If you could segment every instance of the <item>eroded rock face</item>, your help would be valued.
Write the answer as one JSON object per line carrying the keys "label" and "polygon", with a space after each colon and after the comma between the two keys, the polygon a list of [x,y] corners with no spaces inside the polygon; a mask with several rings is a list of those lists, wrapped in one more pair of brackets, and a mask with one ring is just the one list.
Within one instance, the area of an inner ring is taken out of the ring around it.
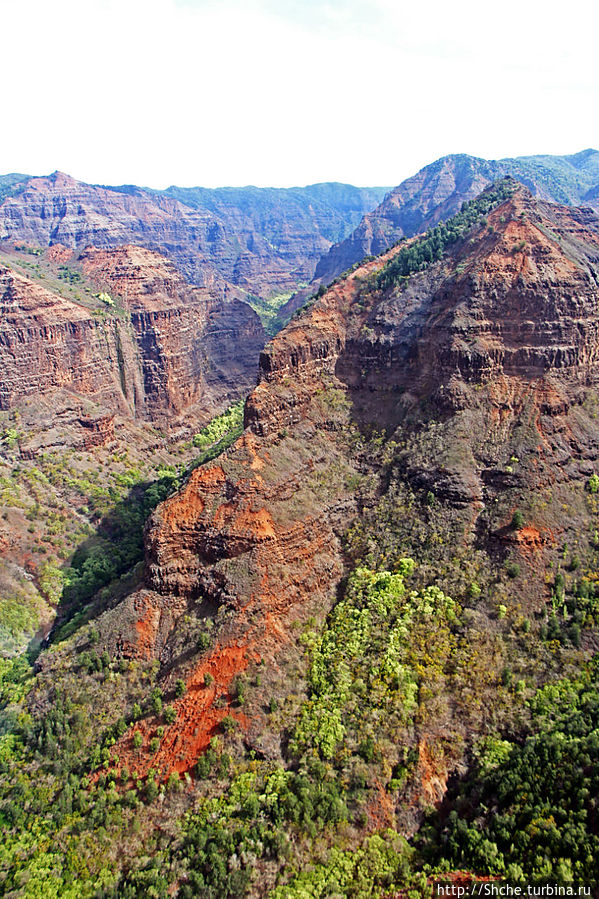
{"label": "eroded rock face", "polygon": [[150,417],[178,414],[196,405],[207,414],[215,409],[214,399],[232,401],[251,389],[256,379],[256,361],[264,341],[264,332],[257,316],[247,304],[235,299],[223,300],[210,293],[189,285],[169,262],[157,254],[139,247],[128,246],[107,251],[94,249],[85,251],[79,259],[83,272],[95,283],[119,294],[130,313],[130,324],[141,361],[144,405]]}
{"label": "eroded rock face", "polygon": [[18,195],[7,198],[0,207],[0,240],[22,240],[40,246],[59,244],[73,249],[93,246],[106,248],[129,244],[137,244],[159,251],[178,246],[175,254],[181,270],[199,286],[223,290],[224,281],[204,253],[198,251],[198,244],[206,244],[209,232],[214,223],[213,216],[199,212],[190,219],[190,211],[169,197],[148,197],[142,191],[133,195],[83,184],[63,173],[57,172],[48,177],[29,179]]}
{"label": "eroded rock face", "polygon": [[[340,538],[359,516],[369,526],[369,505],[385,501],[386,491],[407,485],[424,499],[428,490],[443,507],[457,545],[500,557],[507,547],[521,554],[530,577],[520,590],[532,610],[545,601],[543,554],[554,552],[568,530],[576,534],[577,518],[563,514],[565,491],[572,481],[584,483],[599,455],[599,427],[585,405],[598,386],[599,316],[599,221],[588,211],[548,206],[520,189],[433,266],[384,291],[377,286],[376,274],[398,251],[364,265],[330,289],[271,342],[260,356],[260,382],[246,402],[246,433],[217,463],[195,470],[184,489],[157,508],[146,530],[146,566],[152,621],[169,621],[170,629],[155,625],[150,651],[147,626],[137,638],[114,611],[105,614],[102,632],[134,654],[154,653],[172,671],[172,642],[185,608],[219,609],[212,648],[185,664],[188,693],[175,701],[179,721],[168,730],[153,766],[189,770],[224,715],[235,676],[258,657],[275,667],[290,639],[292,622],[306,618],[309,608],[329,609],[347,564]],[[382,479],[367,450],[356,451],[359,433],[371,433],[373,426],[394,439],[393,464]],[[514,501],[540,495],[548,497],[536,520],[517,533],[508,527]],[[356,476],[371,478],[374,485],[364,506],[355,491]],[[448,773],[445,767],[432,782],[435,801],[443,794]],[[133,769],[144,772],[145,757],[130,757]],[[203,678],[207,672],[216,678],[214,691],[206,689]],[[253,724],[240,716],[241,725],[251,731]]]}
{"label": "eroded rock face", "polygon": [[[263,328],[250,306],[234,299],[227,303],[206,291],[189,285],[171,264],[157,254],[134,246],[108,250],[89,249],[77,261],[87,279],[99,289],[120,296],[125,309],[118,315],[109,311],[102,314],[52,292],[7,267],[0,268],[0,409],[10,409],[27,400],[55,396],[57,416],[70,402],[81,418],[86,443],[110,432],[110,425],[98,423],[107,415],[119,414],[168,423],[190,410],[201,422],[244,393],[255,383],[255,361],[264,342]],[[90,417],[89,409],[77,408],[77,397],[83,405],[93,402],[99,410]]]}
{"label": "eroded rock face", "polygon": [[311,280],[318,258],[357,224],[362,214],[379,201],[384,190],[331,184],[284,190],[248,188],[211,190],[170,188],[172,195],[133,187],[109,188],[84,184],[58,171],[49,177],[27,179],[23,188],[0,204],[0,240],[20,240],[43,246],[59,244],[80,250],[88,246],[107,248],[133,243],[165,254],[192,283],[230,297],[247,291],[262,296],[295,290],[300,282]]}
{"label": "eroded rock face", "polygon": [[50,292],[7,268],[1,268],[0,275],[1,306],[0,311],[0,352],[2,356],[0,394],[0,407],[5,410],[15,407],[26,398],[39,395],[54,388],[67,388],[77,393],[97,396],[99,402],[112,406],[123,412],[127,411],[127,401],[119,385],[117,354],[117,326],[115,322],[111,328],[93,317],[88,310]]}

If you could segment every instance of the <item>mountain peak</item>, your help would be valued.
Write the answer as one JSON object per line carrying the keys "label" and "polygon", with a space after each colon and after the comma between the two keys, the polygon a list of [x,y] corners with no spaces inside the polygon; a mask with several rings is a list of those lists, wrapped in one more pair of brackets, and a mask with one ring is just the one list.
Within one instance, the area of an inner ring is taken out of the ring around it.
{"label": "mountain peak", "polygon": [[389,192],[377,208],[364,216],[361,223],[349,237],[331,248],[316,266],[315,282],[326,283],[367,255],[379,253],[403,237],[415,235],[448,218],[458,210],[463,202],[474,198],[488,185],[500,177],[510,175],[528,187],[532,193],[550,201],[575,205],[586,203],[597,206],[596,186],[599,181],[599,153],[591,148],[570,156],[535,156],[496,160],[488,160],[464,154],[454,154],[443,157],[424,168]]}

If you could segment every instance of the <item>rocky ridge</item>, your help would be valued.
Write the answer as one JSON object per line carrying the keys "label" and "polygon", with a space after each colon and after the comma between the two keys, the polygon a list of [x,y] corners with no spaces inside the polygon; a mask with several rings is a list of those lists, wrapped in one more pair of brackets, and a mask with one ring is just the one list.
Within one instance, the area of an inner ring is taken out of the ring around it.
{"label": "rocky ridge", "polygon": [[417,234],[447,219],[458,211],[462,203],[471,200],[496,179],[508,175],[515,177],[541,199],[564,204],[597,206],[597,186],[599,182],[599,153],[593,149],[565,157],[539,156],[497,160],[487,160],[462,154],[446,156],[425,167],[389,192],[377,208],[367,213],[349,237],[332,247],[316,266],[314,281],[325,284],[369,254],[378,254],[402,238]]}

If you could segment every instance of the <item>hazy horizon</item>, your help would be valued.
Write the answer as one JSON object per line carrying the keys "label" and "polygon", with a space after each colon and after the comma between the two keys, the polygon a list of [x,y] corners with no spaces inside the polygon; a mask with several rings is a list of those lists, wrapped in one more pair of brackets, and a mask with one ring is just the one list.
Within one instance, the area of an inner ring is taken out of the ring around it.
{"label": "hazy horizon", "polygon": [[[279,190],[304,189],[322,184],[338,184],[359,189],[381,189],[390,190],[437,160],[436,159],[425,163],[417,170],[412,172],[399,181],[393,184],[381,184],[369,183],[359,184],[337,180],[310,182],[305,184],[295,183],[281,185],[267,184],[262,185],[252,184],[220,184],[209,187],[204,184],[183,184],[171,182],[164,187],[158,187],[133,181],[120,183],[92,182],[77,178],[69,172],[59,169],[49,172],[0,172],[0,176],[20,175],[29,178],[48,178],[58,173],[72,177],[79,181],[98,187],[115,188],[134,187],[154,191],[164,191],[170,188],[193,189],[233,190],[250,189]],[[549,156],[563,157],[576,156],[586,152],[599,152],[594,147],[586,147],[581,150],[566,154],[555,154],[537,153],[518,158],[541,158]],[[482,157],[489,161],[500,161],[516,158],[508,155],[508,157]],[[448,155],[464,155],[479,159],[468,153],[445,154]]]}

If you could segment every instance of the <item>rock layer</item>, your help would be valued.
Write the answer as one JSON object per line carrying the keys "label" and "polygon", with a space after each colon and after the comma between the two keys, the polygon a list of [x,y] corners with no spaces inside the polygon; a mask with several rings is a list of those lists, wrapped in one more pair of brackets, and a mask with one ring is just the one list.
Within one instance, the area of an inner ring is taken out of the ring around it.
{"label": "rock layer", "polygon": [[382,188],[355,188],[349,185],[332,184],[282,190],[249,188],[211,190],[170,188],[166,193],[133,187],[111,188],[84,184],[58,171],[49,177],[27,179],[0,203],[0,240],[24,241],[41,246],[60,244],[80,250],[88,246],[107,248],[133,243],[165,254],[193,284],[226,294],[240,295],[244,292],[265,296],[296,289],[300,282],[311,280],[317,260],[335,242],[351,231],[365,211],[370,210],[383,195]]}

